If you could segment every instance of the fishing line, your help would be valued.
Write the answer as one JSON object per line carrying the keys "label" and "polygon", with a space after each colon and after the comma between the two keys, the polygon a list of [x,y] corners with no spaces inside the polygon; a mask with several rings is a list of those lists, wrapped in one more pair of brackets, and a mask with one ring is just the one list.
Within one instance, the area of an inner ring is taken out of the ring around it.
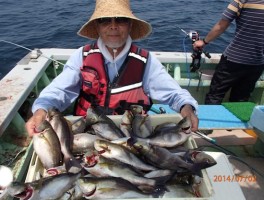
{"label": "fishing line", "polygon": [[190,71],[187,60],[187,53],[185,43],[187,37],[188,36],[184,37],[183,41],[183,45],[185,56],[185,66],[188,73],[188,76],[189,82],[187,86],[187,88],[189,88],[191,80],[190,73]]}
{"label": "fishing line", "polygon": [[183,43],[182,43],[185,55],[185,66],[188,73],[188,76],[189,82],[187,86],[188,89],[190,86],[191,78],[190,71],[187,60],[187,54],[185,42],[187,37],[189,37],[189,33],[188,33],[183,29],[178,26],[175,27],[179,28],[185,35],[185,37],[183,39]]}
{"label": "fishing line", "polygon": [[41,51],[30,49],[24,46],[8,41],[4,40],[0,40],[0,42],[2,42],[14,45],[21,48],[25,49],[31,52],[37,53],[37,55],[44,57],[57,63],[62,65],[63,67],[64,65],[64,63],[58,61],[43,54]]}

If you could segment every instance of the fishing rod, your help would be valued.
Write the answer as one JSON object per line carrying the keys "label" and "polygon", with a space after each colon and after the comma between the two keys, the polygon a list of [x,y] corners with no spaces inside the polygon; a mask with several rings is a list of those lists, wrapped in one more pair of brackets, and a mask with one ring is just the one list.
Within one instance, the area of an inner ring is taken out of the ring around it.
{"label": "fishing rod", "polygon": [[[195,72],[196,71],[200,68],[201,54],[204,53],[206,57],[211,58],[211,55],[203,49],[194,49],[193,47],[193,52],[191,56],[192,58],[192,62],[190,66],[191,72]],[[193,30],[189,31],[189,33],[187,32],[183,29],[177,26],[186,36],[187,37],[192,40],[192,44],[196,41],[200,40],[199,34],[198,32]]]}
{"label": "fishing rod", "polygon": [[63,66],[64,66],[64,63],[58,61],[45,55],[38,49],[36,50],[35,48],[34,50],[18,44],[5,40],[0,40],[0,42],[2,42],[14,45],[21,48],[25,49],[37,55],[37,56],[41,56],[53,61]]}

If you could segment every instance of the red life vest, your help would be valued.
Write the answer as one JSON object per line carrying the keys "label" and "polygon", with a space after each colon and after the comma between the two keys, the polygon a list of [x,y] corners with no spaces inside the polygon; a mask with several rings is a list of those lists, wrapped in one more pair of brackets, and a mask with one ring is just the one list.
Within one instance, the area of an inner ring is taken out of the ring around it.
{"label": "red life vest", "polygon": [[75,108],[75,114],[85,116],[87,109],[91,106],[100,106],[105,114],[122,114],[131,107],[129,105],[141,105],[145,111],[149,110],[152,103],[150,98],[144,93],[142,83],[144,72],[148,57],[148,51],[142,49],[132,44],[130,50],[126,59],[119,70],[119,76],[114,79],[112,83],[109,82],[108,75],[105,68],[103,56],[96,44],[86,45],[83,50],[83,65],[81,68],[81,74],[83,79],[81,91]]}

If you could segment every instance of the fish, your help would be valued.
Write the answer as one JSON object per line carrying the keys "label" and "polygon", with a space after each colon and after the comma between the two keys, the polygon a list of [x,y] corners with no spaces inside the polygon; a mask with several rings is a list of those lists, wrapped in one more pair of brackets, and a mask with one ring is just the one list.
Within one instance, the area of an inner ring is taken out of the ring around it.
{"label": "fish", "polygon": [[130,110],[134,116],[137,114],[143,114],[144,112],[143,107],[139,105],[131,105],[130,108]]}
{"label": "fish", "polygon": [[190,149],[185,153],[184,157],[185,161],[191,163],[196,164],[194,165],[199,166],[199,169],[205,169],[213,166],[217,164],[217,161],[211,156],[205,152],[192,149]]}
{"label": "fish", "polygon": [[43,172],[43,176],[44,178],[47,177],[56,175],[64,173],[67,173],[67,171],[65,167],[65,165],[60,165],[62,166],[59,166],[51,168],[48,169]]}
{"label": "fish", "polygon": [[[84,164],[85,162],[84,169],[85,169],[91,174],[97,177],[117,177],[122,178],[137,186],[142,192],[147,193],[154,191],[158,184],[156,180],[150,178],[144,177],[142,172],[138,171],[126,164],[118,161],[108,159],[103,157],[98,154],[97,155],[91,154],[93,155],[89,154],[84,158]],[[98,157],[96,158],[90,158],[94,156]]]}
{"label": "fish", "polygon": [[73,144],[72,153],[75,155],[83,154],[89,149],[94,149],[94,141],[97,139],[101,139],[101,137],[100,136],[88,133],[78,133],[73,136]]}
{"label": "fish", "polygon": [[86,123],[84,117],[80,117],[79,119],[75,120],[75,121],[70,123],[71,125],[72,132],[75,134],[80,133],[81,133],[85,132],[86,128]]}
{"label": "fish", "polygon": [[185,124],[189,124],[190,123],[186,121],[189,121],[188,118],[184,118],[176,125],[177,124],[174,125],[170,123],[169,124],[169,125],[166,124],[165,126],[160,125],[154,129],[154,134],[147,138],[137,138],[138,141],[140,141],[154,145],[162,147],[170,148],[181,145],[186,142],[191,135],[192,134],[185,133],[182,128],[185,127]]}
{"label": "fish", "polygon": [[132,145],[131,146],[129,142],[128,142],[131,137],[124,137],[119,139],[113,140],[111,140],[111,143],[114,143],[122,146],[127,149],[128,149],[128,151],[133,153],[135,155],[140,156],[140,155],[137,149]]}
{"label": "fish", "polygon": [[121,130],[117,127],[112,125],[114,124],[106,122],[105,122],[102,122],[94,124],[93,123],[92,127],[96,134],[99,136],[108,140],[115,140],[120,138],[125,137],[125,136]]}
{"label": "fish", "polygon": [[203,178],[197,175],[194,175],[190,173],[175,173],[173,177],[168,181],[167,186],[186,186],[185,189],[189,193],[196,197],[202,197],[201,193],[200,192],[200,187],[202,183],[203,179]]}
{"label": "fish", "polygon": [[151,135],[152,134],[152,130],[151,121],[148,115],[144,113],[143,107],[139,105],[132,105],[130,106],[130,110],[131,112],[133,117],[132,120],[132,132],[134,136],[145,138]]}
{"label": "fish", "polygon": [[91,107],[87,109],[86,123],[87,127],[89,125],[92,127],[96,134],[97,134],[100,136],[109,140],[112,140],[120,138],[125,137],[125,135],[115,123],[101,111],[97,108],[93,108]]}
{"label": "fish", "polygon": [[174,170],[162,169],[158,169],[153,171],[152,171],[145,174],[144,173],[144,177],[153,179],[157,181],[159,185],[164,185],[168,182],[167,181],[171,179],[171,178],[175,173],[175,171]]}
{"label": "fish", "polygon": [[57,135],[59,139],[61,148],[61,153],[62,151],[65,166],[67,171],[70,172],[74,173],[78,173],[82,168],[79,161],[75,158],[72,152],[73,140],[73,133],[69,125],[68,121],[64,118],[63,114],[56,109],[54,108],[50,108],[52,109],[49,109],[47,114],[47,118],[52,126]]}
{"label": "fish", "polygon": [[121,145],[116,144],[109,141],[98,139],[94,141],[94,146],[96,150],[102,152],[101,155],[107,158],[114,159],[132,166],[138,169],[145,171],[149,171],[156,170],[156,167],[153,166],[146,163],[131,152],[126,148]]}
{"label": "fish", "polygon": [[126,110],[123,115],[122,115],[120,124],[119,126],[121,130],[125,135],[127,137],[131,137],[132,133],[132,124],[133,116],[131,112],[132,111]]}
{"label": "fish", "polygon": [[37,200],[58,199],[62,197],[66,192],[75,186],[76,181],[80,178],[81,174],[79,173],[64,173],[57,175],[53,176],[44,178],[31,182],[27,182],[27,183],[15,181],[10,184],[7,188],[7,192],[13,197],[20,199],[27,200],[25,199]]}
{"label": "fish", "polygon": [[146,138],[152,135],[153,133],[151,122],[149,115],[137,114],[135,114],[132,120],[132,132],[133,136],[139,137],[142,138]]}
{"label": "fish", "polygon": [[1,187],[0,185],[0,200],[6,200],[12,198],[11,194],[10,196],[9,193],[7,191],[7,187]]}
{"label": "fish", "polygon": [[139,152],[144,156],[145,160],[152,164],[152,165],[157,167],[161,169],[165,169],[174,170],[179,172],[183,172],[188,171],[193,173],[196,174],[200,173],[200,170],[203,169],[213,163],[208,164],[208,160],[206,159],[201,159],[204,158],[204,154],[199,158],[199,162],[188,162],[188,160],[176,153],[171,153],[168,149],[161,147],[145,143],[132,141],[131,144],[133,143],[133,146],[138,149]]}
{"label": "fish", "polygon": [[135,186],[128,181],[120,178],[110,177],[106,177],[101,178],[97,177],[81,177],[77,180],[77,184],[80,188],[83,193],[83,197],[87,199],[129,199],[148,198],[152,197],[152,194],[146,194],[142,192]]}
{"label": "fish", "polygon": [[184,117],[177,123],[168,122],[160,124],[157,126],[156,126],[154,130],[155,134],[160,134],[162,132],[170,131],[174,130],[176,132],[181,131],[187,134],[191,133],[191,122],[189,118],[185,117]]}
{"label": "fish", "polygon": [[45,120],[36,128],[36,132],[33,136],[33,146],[34,150],[38,156],[44,168],[47,169],[62,165],[62,157],[60,143],[59,139],[57,135],[51,125],[47,120]]}

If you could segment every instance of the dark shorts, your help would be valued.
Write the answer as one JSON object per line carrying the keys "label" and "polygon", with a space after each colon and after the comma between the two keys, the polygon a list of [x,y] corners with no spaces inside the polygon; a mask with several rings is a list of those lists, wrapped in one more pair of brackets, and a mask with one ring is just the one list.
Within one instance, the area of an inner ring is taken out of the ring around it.
{"label": "dark shorts", "polygon": [[216,67],[215,72],[212,79],[209,92],[207,94],[205,100],[205,104],[221,104],[224,97],[227,92],[231,89],[230,93],[229,102],[244,102],[249,100],[249,98],[255,87],[255,84],[261,75],[264,69],[264,65],[246,65],[232,62],[227,60],[227,57],[222,55],[220,61]]}

